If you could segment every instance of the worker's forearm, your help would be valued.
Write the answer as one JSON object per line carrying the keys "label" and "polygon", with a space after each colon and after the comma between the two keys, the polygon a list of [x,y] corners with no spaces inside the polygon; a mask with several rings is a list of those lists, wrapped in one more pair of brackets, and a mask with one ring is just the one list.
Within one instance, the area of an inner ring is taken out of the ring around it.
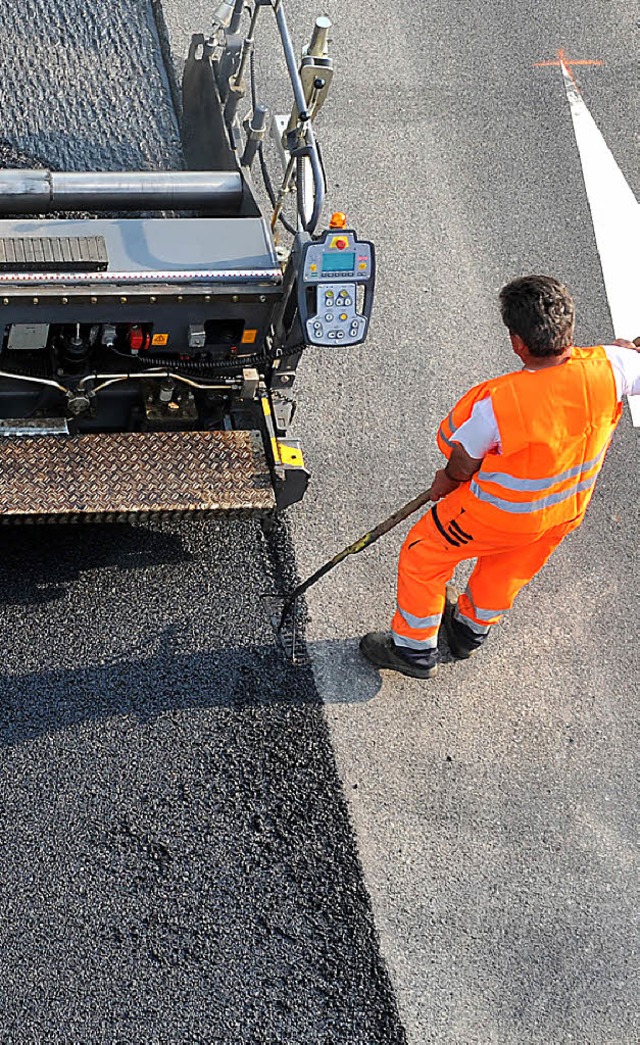
{"label": "worker's forearm", "polygon": [[482,459],[475,459],[469,456],[461,445],[455,443],[450,458],[445,468],[437,471],[430,490],[432,500],[439,500],[455,490],[461,483],[469,480],[478,470],[482,463]]}
{"label": "worker's forearm", "polygon": [[449,461],[444,469],[444,474],[453,482],[458,483],[458,484],[469,480],[474,473],[465,474],[459,469],[451,466],[451,461]]}
{"label": "worker's forearm", "polygon": [[444,471],[447,477],[454,482],[460,483],[470,480],[474,474],[478,471],[482,463],[482,459],[478,459],[471,457],[459,443],[454,443],[453,449]]}

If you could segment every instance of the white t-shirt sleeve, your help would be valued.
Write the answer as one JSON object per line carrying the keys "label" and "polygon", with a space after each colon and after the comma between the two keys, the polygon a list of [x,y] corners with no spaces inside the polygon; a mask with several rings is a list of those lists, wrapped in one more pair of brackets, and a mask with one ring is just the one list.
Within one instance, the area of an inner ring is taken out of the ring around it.
{"label": "white t-shirt sleeve", "polygon": [[640,395],[640,353],[623,347],[608,344],[604,349],[613,370],[619,401],[626,395]]}
{"label": "white t-shirt sleeve", "polygon": [[491,397],[488,396],[475,404],[468,420],[457,428],[451,441],[459,442],[470,456],[476,459],[482,459],[491,450],[500,450],[500,435],[492,404]]}

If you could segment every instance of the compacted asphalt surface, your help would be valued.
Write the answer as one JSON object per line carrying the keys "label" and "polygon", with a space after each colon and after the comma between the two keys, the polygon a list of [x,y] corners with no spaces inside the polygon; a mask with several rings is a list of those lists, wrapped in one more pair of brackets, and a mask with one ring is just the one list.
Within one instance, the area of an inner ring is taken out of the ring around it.
{"label": "compacted asphalt surface", "polygon": [[[341,356],[309,349],[300,367],[297,425],[314,478],[307,496],[268,539],[254,521],[223,520],[2,531],[0,726],[0,1039],[9,1042],[204,1042],[300,1045],[546,1044],[632,1045],[639,1032],[634,987],[637,802],[637,435],[625,413],[583,528],[560,549],[473,663],[445,662],[437,679],[423,684],[372,670],[359,656],[356,638],[390,619],[400,532],[343,565],[307,596],[307,664],[293,668],[274,646],[267,601],[427,486],[438,463],[434,430],[454,400],[473,383],[514,366],[497,310],[498,288],[515,275],[539,270],[564,278],[577,299],[579,344],[607,341],[613,334],[560,68],[534,66],[563,48],[570,58],[602,60],[603,66],[575,67],[585,100],[636,195],[640,189],[638,161],[637,12],[624,2],[356,3],[287,1],[288,17],[299,50],[319,12],[332,17],[336,79],[318,126],[328,178],[327,213],[342,208],[360,235],[376,242],[379,268],[376,310],[368,344]],[[180,140],[163,53],[179,76],[191,32],[208,31],[212,3],[168,0],[152,9],[145,1],[1,0],[2,164],[104,169],[180,166]],[[283,113],[290,103],[277,50],[258,50],[256,67],[270,85],[263,99]]]}

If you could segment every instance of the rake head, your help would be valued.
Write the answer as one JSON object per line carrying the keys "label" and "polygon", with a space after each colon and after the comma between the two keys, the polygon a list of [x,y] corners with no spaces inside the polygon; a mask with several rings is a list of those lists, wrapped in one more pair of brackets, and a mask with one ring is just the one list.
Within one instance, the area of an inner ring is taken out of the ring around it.
{"label": "rake head", "polygon": [[298,611],[297,600],[285,599],[281,596],[268,594],[262,597],[267,601],[270,620],[275,634],[276,642],[292,665],[299,666],[308,663],[308,658],[302,653],[298,653]]}

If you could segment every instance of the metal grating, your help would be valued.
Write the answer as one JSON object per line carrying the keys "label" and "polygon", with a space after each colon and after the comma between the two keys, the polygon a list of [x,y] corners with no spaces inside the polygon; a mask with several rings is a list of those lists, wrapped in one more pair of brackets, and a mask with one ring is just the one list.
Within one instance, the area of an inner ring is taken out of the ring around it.
{"label": "metal grating", "polygon": [[18,516],[22,522],[31,517],[72,517],[77,521],[96,516],[106,518],[151,513],[264,513],[274,510],[275,498],[262,440],[258,432],[204,432],[118,433],[66,436],[4,438],[0,445],[0,523]]}
{"label": "metal grating", "polygon": [[105,241],[102,236],[75,237],[0,237],[0,272],[23,273],[46,272],[94,272],[103,271],[108,268],[108,256]]}

